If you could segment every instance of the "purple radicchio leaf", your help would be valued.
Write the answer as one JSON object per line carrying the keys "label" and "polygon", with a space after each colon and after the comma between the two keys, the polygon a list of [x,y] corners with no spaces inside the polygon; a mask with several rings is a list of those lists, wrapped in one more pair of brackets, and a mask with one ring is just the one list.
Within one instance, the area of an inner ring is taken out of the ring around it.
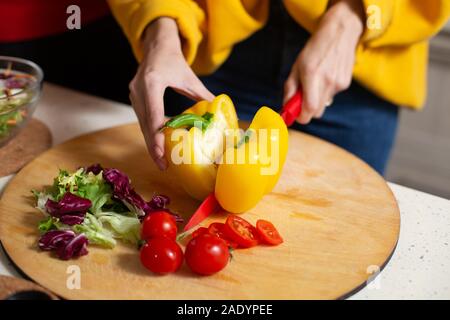
{"label": "purple radicchio leaf", "polygon": [[48,213],[52,216],[60,219],[61,222],[69,225],[73,225],[82,223],[86,214],[87,210],[91,207],[92,204],[90,200],[75,195],[67,191],[63,196],[60,201],[57,202],[50,199],[47,200],[45,207]]}
{"label": "purple radicchio leaf", "polygon": [[103,177],[113,188],[113,194],[114,198],[120,200],[131,210],[137,212],[139,216],[144,216],[146,212],[150,209],[149,206],[143,199],[132,187],[129,180],[128,176],[123,173],[117,169],[112,168],[108,168],[103,170]]}
{"label": "purple radicchio leaf", "polygon": [[81,224],[84,220],[86,213],[87,212],[76,212],[74,213],[66,214],[59,217],[59,220],[64,224],[71,226],[79,224]]}
{"label": "purple radicchio leaf", "polygon": [[86,174],[87,173],[91,172],[96,175],[100,173],[103,169],[103,167],[99,164],[98,163],[87,167],[85,170]]}
{"label": "purple radicchio leaf", "polygon": [[171,214],[174,218],[176,222],[181,223],[184,221],[182,217],[177,213],[171,211],[167,206],[170,202],[170,198],[168,196],[160,194],[161,195],[154,195],[151,200],[147,203],[149,207],[149,210],[147,210],[146,215],[150,214],[155,211],[158,211],[163,210]]}
{"label": "purple radicchio leaf", "polygon": [[76,234],[71,230],[52,230],[42,235],[39,241],[39,249],[47,251],[55,251],[59,258],[63,260],[74,258],[88,254],[87,245],[88,245],[88,241],[87,237],[83,234]]}
{"label": "purple radicchio leaf", "polygon": [[87,237],[83,234],[78,234],[69,241],[67,242],[65,246],[62,246],[57,249],[56,252],[60,259],[64,260],[68,260],[72,258],[83,256],[88,254],[87,245],[88,245],[88,241]]}
{"label": "purple radicchio leaf", "polygon": [[71,230],[50,230],[41,236],[38,244],[40,249],[47,251],[55,250],[62,246],[65,246],[67,242],[74,238],[76,234]]}
{"label": "purple radicchio leaf", "polygon": [[161,195],[154,195],[150,201],[148,203],[149,207],[154,210],[158,210],[166,208],[166,206],[170,203],[170,199],[168,196],[160,194]]}
{"label": "purple radicchio leaf", "polygon": [[5,82],[5,87],[9,89],[24,89],[28,86],[29,82],[29,80],[24,78],[7,78]]}

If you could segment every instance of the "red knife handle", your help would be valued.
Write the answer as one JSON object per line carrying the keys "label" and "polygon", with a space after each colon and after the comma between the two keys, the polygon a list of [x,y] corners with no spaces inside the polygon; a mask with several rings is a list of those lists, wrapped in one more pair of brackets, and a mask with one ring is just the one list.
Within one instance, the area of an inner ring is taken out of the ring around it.
{"label": "red knife handle", "polygon": [[292,125],[298,117],[300,115],[302,108],[302,97],[303,93],[301,88],[299,88],[295,94],[285,103],[281,111],[280,110],[281,116],[288,127]]}

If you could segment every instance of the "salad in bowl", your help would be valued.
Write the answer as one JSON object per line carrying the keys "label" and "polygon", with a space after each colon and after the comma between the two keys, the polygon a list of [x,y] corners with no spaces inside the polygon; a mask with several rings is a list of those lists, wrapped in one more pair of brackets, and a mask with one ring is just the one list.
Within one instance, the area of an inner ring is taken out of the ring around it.
{"label": "salad in bowl", "polygon": [[43,72],[39,66],[32,62],[27,60],[13,57],[0,56],[0,148],[7,143],[26,125],[35,109],[41,92],[43,76]]}

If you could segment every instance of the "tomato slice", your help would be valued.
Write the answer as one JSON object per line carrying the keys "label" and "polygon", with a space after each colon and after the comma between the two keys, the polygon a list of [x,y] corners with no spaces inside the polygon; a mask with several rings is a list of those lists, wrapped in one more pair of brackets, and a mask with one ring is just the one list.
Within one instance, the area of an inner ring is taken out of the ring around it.
{"label": "tomato slice", "polygon": [[208,233],[208,228],[204,227],[200,227],[196,229],[192,234],[192,238],[195,238],[203,234]]}
{"label": "tomato slice", "polygon": [[270,245],[278,245],[284,242],[283,241],[283,240],[279,233],[272,223],[268,221],[264,220],[258,220],[256,224],[256,228],[258,232],[259,237],[263,243]]}
{"label": "tomato slice", "polygon": [[223,228],[223,232],[225,237],[238,244],[238,246],[245,248],[256,246],[259,242],[258,235],[256,228],[247,221],[242,218],[232,214],[228,216],[228,217]]}
{"label": "tomato slice", "polygon": [[213,235],[217,236],[221,238],[223,238],[223,228],[225,224],[223,223],[218,222],[214,222],[213,224],[212,222],[208,228],[208,232]]}
{"label": "tomato slice", "polygon": [[214,222],[208,228],[208,232],[211,234],[220,238],[226,242],[227,246],[232,248],[235,249],[238,247],[238,244],[232,241],[226,237],[223,231],[223,229],[225,225],[224,223]]}

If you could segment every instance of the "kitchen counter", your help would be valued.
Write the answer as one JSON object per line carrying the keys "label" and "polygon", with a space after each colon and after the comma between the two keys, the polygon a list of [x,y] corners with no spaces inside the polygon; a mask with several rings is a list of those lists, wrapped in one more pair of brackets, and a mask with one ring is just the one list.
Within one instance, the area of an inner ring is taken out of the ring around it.
{"label": "kitchen counter", "polygon": [[[401,226],[399,242],[391,259],[385,268],[365,287],[353,295],[348,299],[450,299],[450,234],[450,201],[445,199],[390,183],[389,184],[399,204],[401,215]],[[54,145],[60,143],[78,135],[114,126],[137,121],[132,108],[122,104],[91,96],[46,83],[42,98],[34,116],[46,124],[52,132]],[[0,248],[0,274],[20,276]],[[0,178],[0,194],[12,177],[12,176]],[[64,107],[63,112],[57,111]]]}

